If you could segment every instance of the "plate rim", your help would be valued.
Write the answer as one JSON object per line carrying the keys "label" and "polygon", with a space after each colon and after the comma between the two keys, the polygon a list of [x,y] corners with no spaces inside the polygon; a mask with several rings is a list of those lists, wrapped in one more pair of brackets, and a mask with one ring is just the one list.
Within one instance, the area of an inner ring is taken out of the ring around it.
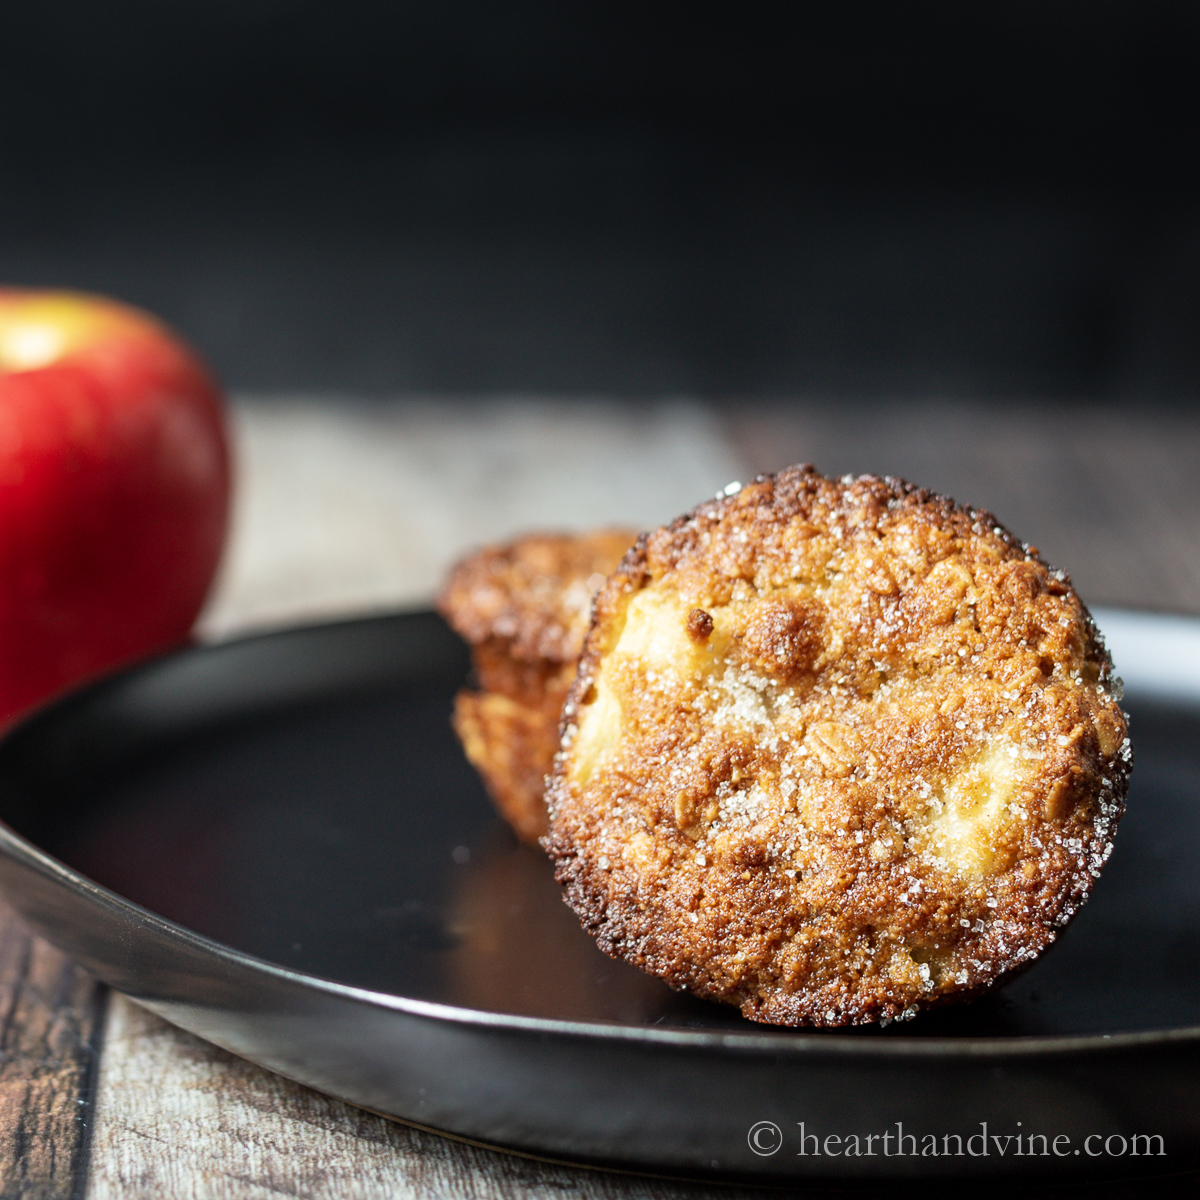
{"label": "plate rim", "polygon": [[[136,903],[70,867],[0,820],[0,853],[80,898],[126,916],[198,951],[251,972],[267,974],[279,982],[422,1019],[545,1036],[639,1042],[643,1044],[782,1055],[800,1059],[816,1054],[901,1060],[957,1058],[1018,1059],[1049,1055],[1104,1054],[1139,1048],[1200,1042],[1200,1024],[1102,1034],[1018,1034],[1008,1037],[946,1036],[913,1034],[900,1038],[867,1039],[847,1034],[846,1029],[819,1030],[762,1025],[721,1031],[635,1025],[612,1021],[537,1017],[460,1007],[360,987],[285,967],[208,937]],[[255,631],[215,643],[196,643],[112,673],[69,692],[41,707],[0,735],[0,752],[21,729],[44,721],[83,698],[136,673],[166,668],[175,662],[286,635],[317,633],[431,613],[426,607],[411,607],[388,612]],[[1200,643],[1200,617],[1171,615],[1171,626],[1186,626]],[[1119,609],[1124,620],[1161,622],[1165,614]],[[1173,706],[1186,703],[1187,697],[1169,690],[1160,698]],[[1134,695],[1153,702],[1154,689],[1130,688]],[[1200,682],[1192,701],[1200,698]],[[1102,615],[1119,611],[1101,608]]]}

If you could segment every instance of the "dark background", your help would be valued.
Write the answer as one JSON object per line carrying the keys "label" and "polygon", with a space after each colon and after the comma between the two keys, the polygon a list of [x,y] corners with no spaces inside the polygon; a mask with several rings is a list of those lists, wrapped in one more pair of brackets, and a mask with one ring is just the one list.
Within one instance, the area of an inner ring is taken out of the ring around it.
{"label": "dark background", "polygon": [[690,393],[708,397],[903,396],[1186,402],[1200,383],[1200,211],[1194,171],[1200,92],[1200,6],[1118,0],[797,6],[787,17],[742,6],[720,14],[614,3],[314,2],[310,0],[136,0],[115,4],[47,0],[5,8],[0,43],[0,279],[116,293],[161,313],[195,341],[233,387],[393,392]]}

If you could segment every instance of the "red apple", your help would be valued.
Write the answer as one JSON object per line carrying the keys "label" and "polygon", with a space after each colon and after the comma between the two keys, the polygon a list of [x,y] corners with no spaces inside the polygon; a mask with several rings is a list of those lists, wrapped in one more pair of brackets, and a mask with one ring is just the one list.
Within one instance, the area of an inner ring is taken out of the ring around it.
{"label": "red apple", "polygon": [[0,724],[80,680],[184,641],[212,583],[226,532],[230,489],[229,455],[220,392],[196,356],[161,324],[146,314],[108,299],[74,293],[0,289]]}

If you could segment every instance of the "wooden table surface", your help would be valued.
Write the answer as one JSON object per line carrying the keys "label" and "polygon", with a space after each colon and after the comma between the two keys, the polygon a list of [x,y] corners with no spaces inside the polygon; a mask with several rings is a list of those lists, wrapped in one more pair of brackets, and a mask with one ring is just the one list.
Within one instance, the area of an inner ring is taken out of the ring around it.
{"label": "wooden table surface", "polygon": [[[712,407],[684,401],[632,404],[508,400],[470,403],[415,399],[366,403],[276,396],[240,398],[236,406],[241,482],[231,553],[201,630],[211,639],[278,624],[427,602],[448,564],[468,546],[530,528],[660,523],[731,480],[810,460],[828,473],[868,471],[896,473],[989,509],[1071,574],[1088,603],[1200,613],[1200,417],[1183,410],[949,403],[884,405],[802,402]],[[622,1197],[673,1200],[759,1195],[755,1190],[651,1179],[537,1162],[467,1145],[382,1119],[273,1075],[184,1033],[105,989],[24,928],[0,903],[0,1197],[352,1197]],[[1156,1182],[1159,1197],[1193,1195],[1195,1174]],[[1140,1189],[1117,1179],[1085,1189],[1088,1196],[1135,1197]],[[841,1195],[844,1191],[810,1186],[796,1195]],[[1057,1184],[1055,1196],[1085,1191]]]}

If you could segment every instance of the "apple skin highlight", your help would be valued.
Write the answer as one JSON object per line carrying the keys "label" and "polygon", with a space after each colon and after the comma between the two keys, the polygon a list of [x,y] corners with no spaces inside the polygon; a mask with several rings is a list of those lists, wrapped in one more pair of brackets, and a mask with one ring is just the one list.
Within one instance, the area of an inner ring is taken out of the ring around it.
{"label": "apple skin highlight", "polygon": [[230,458],[220,390],[196,356],[159,322],[139,311],[100,297],[0,288],[0,726],[63,689],[115,667],[184,642],[206,597],[219,562],[228,524],[231,483]]}

